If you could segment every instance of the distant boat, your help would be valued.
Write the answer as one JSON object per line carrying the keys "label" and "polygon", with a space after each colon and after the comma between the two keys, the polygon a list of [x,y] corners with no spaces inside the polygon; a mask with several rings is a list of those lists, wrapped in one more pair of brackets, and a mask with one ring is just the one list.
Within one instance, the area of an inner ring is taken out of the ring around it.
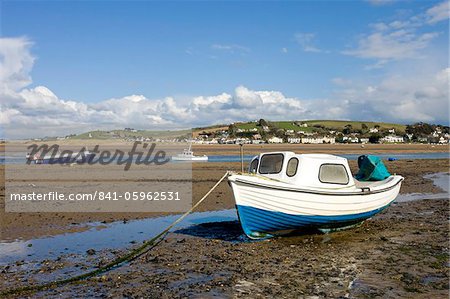
{"label": "distant boat", "polygon": [[82,164],[87,162],[93,159],[96,154],[86,150],[85,151],[76,153],[68,154],[62,154],[59,152],[55,154],[51,153],[44,155],[41,153],[37,153],[33,155],[27,154],[26,156],[26,160],[34,164],[71,164],[73,163]]}
{"label": "distant boat", "polygon": [[182,151],[184,152],[175,156],[172,156],[172,160],[175,161],[208,161],[208,156],[205,155],[201,156],[194,156],[192,149],[191,151],[192,142],[189,143],[189,148]]}
{"label": "distant boat", "polygon": [[313,227],[325,232],[351,227],[375,215],[390,205],[398,195],[403,177],[398,175],[390,175],[379,160],[373,157],[361,159],[363,162],[358,175],[361,181],[354,179],[351,174],[347,159],[337,156],[321,154],[296,154],[292,152],[274,152],[261,154],[253,158],[247,174],[233,174],[227,177],[232,188],[241,225],[245,233],[249,238],[256,239],[270,237],[274,235],[281,234],[304,228]]}

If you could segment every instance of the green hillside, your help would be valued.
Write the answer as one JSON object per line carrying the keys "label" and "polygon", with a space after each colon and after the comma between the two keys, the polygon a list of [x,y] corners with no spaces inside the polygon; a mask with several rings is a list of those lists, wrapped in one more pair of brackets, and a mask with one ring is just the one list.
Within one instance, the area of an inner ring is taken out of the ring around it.
{"label": "green hillside", "polygon": [[[406,127],[405,125],[389,123],[379,122],[357,121],[324,120],[310,120],[306,121],[280,121],[268,122],[273,126],[277,128],[288,130],[300,131],[309,132],[322,129],[331,130],[342,131],[346,126],[351,125],[352,129],[357,130],[367,130],[376,126],[378,126],[380,130],[386,130],[394,128],[397,134],[404,134]],[[238,129],[248,130],[250,129],[257,128],[257,122],[248,122],[244,123],[237,123],[235,124]],[[307,127],[300,126],[304,123],[307,124]],[[363,128],[364,124],[367,128]]]}
{"label": "green hillside", "polygon": [[309,121],[303,121],[310,126],[319,125],[323,125],[324,127],[336,130],[342,130],[345,126],[350,124],[353,129],[363,129],[362,126],[364,123],[368,128],[372,128],[378,125],[381,130],[386,130],[394,128],[398,133],[404,133],[407,125],[396,124],[392,123],[376,122],[354,121],[349,121],[327,120],[311,120]]}
{"label": "green hillside", "polygon": [[[331,120],[310,120],[306,121],[267,121],[272,128],[297,131],[325,133],[330,130],[341,131],[347,126],[351,126],[351,130],[361,130],[366,132],[371,128],[378,126],[378,129],[382,131],[394,128],[397,134],[404,134],[406,127],[405,125],[389,123],[379,122],[349,121]],[[214,125],[214,126],[195,128],[192,130],[186,130],[172,131],[168,130],[164,131],[134,130],[116,130],[106,131],[96,130],[69,137],[72,139],[98,139],[102,140],[115,139],[123,139],[140,137],[147,138],[158,138],[163,139],[183,137],[194,136],[201,132],[208,131],[214,131],[214,129],[226,129],[229,125]],[[250,130],[255,128],[259,128],[258,123],[254,122],[243,122],[233,124],[239,129],[246,130]],[[307,124],[306,128],[303,124]]]}
{"label": "green hillside", "polygon": [[102,140],[113,139],[121,139],[141,137],[148,138],[162,138],[160,139],[169,138],[173,138],[184,137],[191,134],[191,130],[168,131],[159,131],[137,130],[136,132],[125,130],[117,130],[105,131],[95,130],[97,131],[92,131],[73,136],[72,135],[71,139],[98,139]]}

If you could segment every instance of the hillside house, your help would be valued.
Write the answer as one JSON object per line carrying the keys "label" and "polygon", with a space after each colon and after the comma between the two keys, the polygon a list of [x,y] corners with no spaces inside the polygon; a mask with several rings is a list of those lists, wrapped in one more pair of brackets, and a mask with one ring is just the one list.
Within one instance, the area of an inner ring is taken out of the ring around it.
{"label": "hillside house", "polygon": [[428,137],[422,136],[420,136],[416,139],[420,142],[428,142]]}
{"label": "hillside house", "polygon": [[273,137],[272,137],[268,139],[268,143],[283,143],[283,139],[275,136]]}
{"label": "hillside house", "polygon": [[263,137],[259,134],[255,134],[252,136],[253,140],[261,140],[262,138]]}
{"label": "hillside house", "polygon": [[301,138],[301,143],[308,144],[319,144],[328,143],[333,144],[335,143],[335,139],[334,137],[330,137],[327,136],[323,137],[305,137]]}
{"label": "hillside house", "polygon": [[344,141],[350,143],[359,143],[359,138],[355,136],[345,136],[341,139]]}
{"label": "hillside house", "polygon": [[302,142],[301,141],[302,139],[298,137],[289,137],[288,139],[288,143],[294,144],[298,144]]}
{"label": "hillside house", "polygon": [[386,136],[380,139],[381,142],[386,143],[400,143],[404,142],[404,138],[402,136],[390,135],[388,136]]}
{"label": "hillside house", "polygon": [[369,143],[369,138],[361,138],[360,137],[359,142],[365,144]]}

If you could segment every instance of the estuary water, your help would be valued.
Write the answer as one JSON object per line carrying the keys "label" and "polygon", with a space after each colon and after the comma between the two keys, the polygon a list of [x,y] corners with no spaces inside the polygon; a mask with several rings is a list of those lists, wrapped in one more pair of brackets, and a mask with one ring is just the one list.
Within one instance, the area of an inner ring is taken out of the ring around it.
{"label": "estuary water", "polygon": [[[394,158],[398,160],[430,159],[446,159],[450,158],[449,153],[445,152],[431,152],[429,153],[392,153],[374,154],[384,160],[386,160],[390,158]],[[25,153],[18,153],[13,156],[9,155],[5,156],[0,156],[0,165],[17,164],[25,164]],[[207,162],[200,162],[203,163],[234,162],[240,162],[240,155],[210,155]],[[339,154],[337,155],[348,159],[349,160],[356,160],[361,154]],[[244,155],[244,162],[249,162],[254,156],[252,155]],[[178,161],[173,163],[179,163]]]}

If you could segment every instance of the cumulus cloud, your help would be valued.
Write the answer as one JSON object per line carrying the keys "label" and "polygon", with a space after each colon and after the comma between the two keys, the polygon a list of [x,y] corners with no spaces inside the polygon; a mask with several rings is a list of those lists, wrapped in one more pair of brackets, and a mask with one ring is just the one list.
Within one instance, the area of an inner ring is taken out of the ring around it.
{"label": "cumulus cloud", "polygon": [[29,73],[33,65],[35,58],[31,55],[30,50],[32,43],[30,40],[24,37],[18,38],[0,38],[0,91],[3,93],[10,93],[16,91],[29,85],[32,81]]}
{"label": "cumulus cloud", "polygon": [[19,95],[20,101],[3,108],[0,117],[0,122],[7,131],[10,138],[41,136],[51,134],[62,135],[81,132],[88,129],[117,128],[133,126],[134,127],[149,129],[173,129],[188,128],[199,125],[207,125],[217,123],[251,120],[260,117],[265,117],[270,119],[299,118],[306,111],[299,99],[286,97],[279,91],[254,91],[242,86],[237,87],[233,94],[224,93],[214,96],[206,96],[193,97],[186,103],[177,103],[174,98],[169,97],[162,99],[149,99],[142,95],[134,95],[121,98],[110,99],[94,104],[88,104],[60,99],[45,87],[41,86],[35,88],[22,90]]}
{"label": "cumulus cloud", "polygon": [[370,25],[372,32],[368,34],[363,35],[359,38],[357,47],[352,49],[341,52],[344,54],[369,59],[377,59],[376,63],[368,67],[368,69],[381,67],[390,61],[423,57],[423,51],[440,33],[433,31],[423,32],[428,29],[426,26],[448,19],[449,11],[449,5],[447,0],[430,8],[425,12],[413,16],[404,20],[397,20],[387,23],[381,22]]}
{"label": "cumulus cloud", "polygon": [[448,123],[449,113],[449,81],[450,69],[446,68],[435,72],[423,73],[419,75],[415,74],[399,74],[388,76],[376,84],[371,84],[355,83],[343,89],[338,89],[335,95],[346,112],[340,116],[352,119],[365,119],[384,120],[396,122],[410,122],[423,121]]}

